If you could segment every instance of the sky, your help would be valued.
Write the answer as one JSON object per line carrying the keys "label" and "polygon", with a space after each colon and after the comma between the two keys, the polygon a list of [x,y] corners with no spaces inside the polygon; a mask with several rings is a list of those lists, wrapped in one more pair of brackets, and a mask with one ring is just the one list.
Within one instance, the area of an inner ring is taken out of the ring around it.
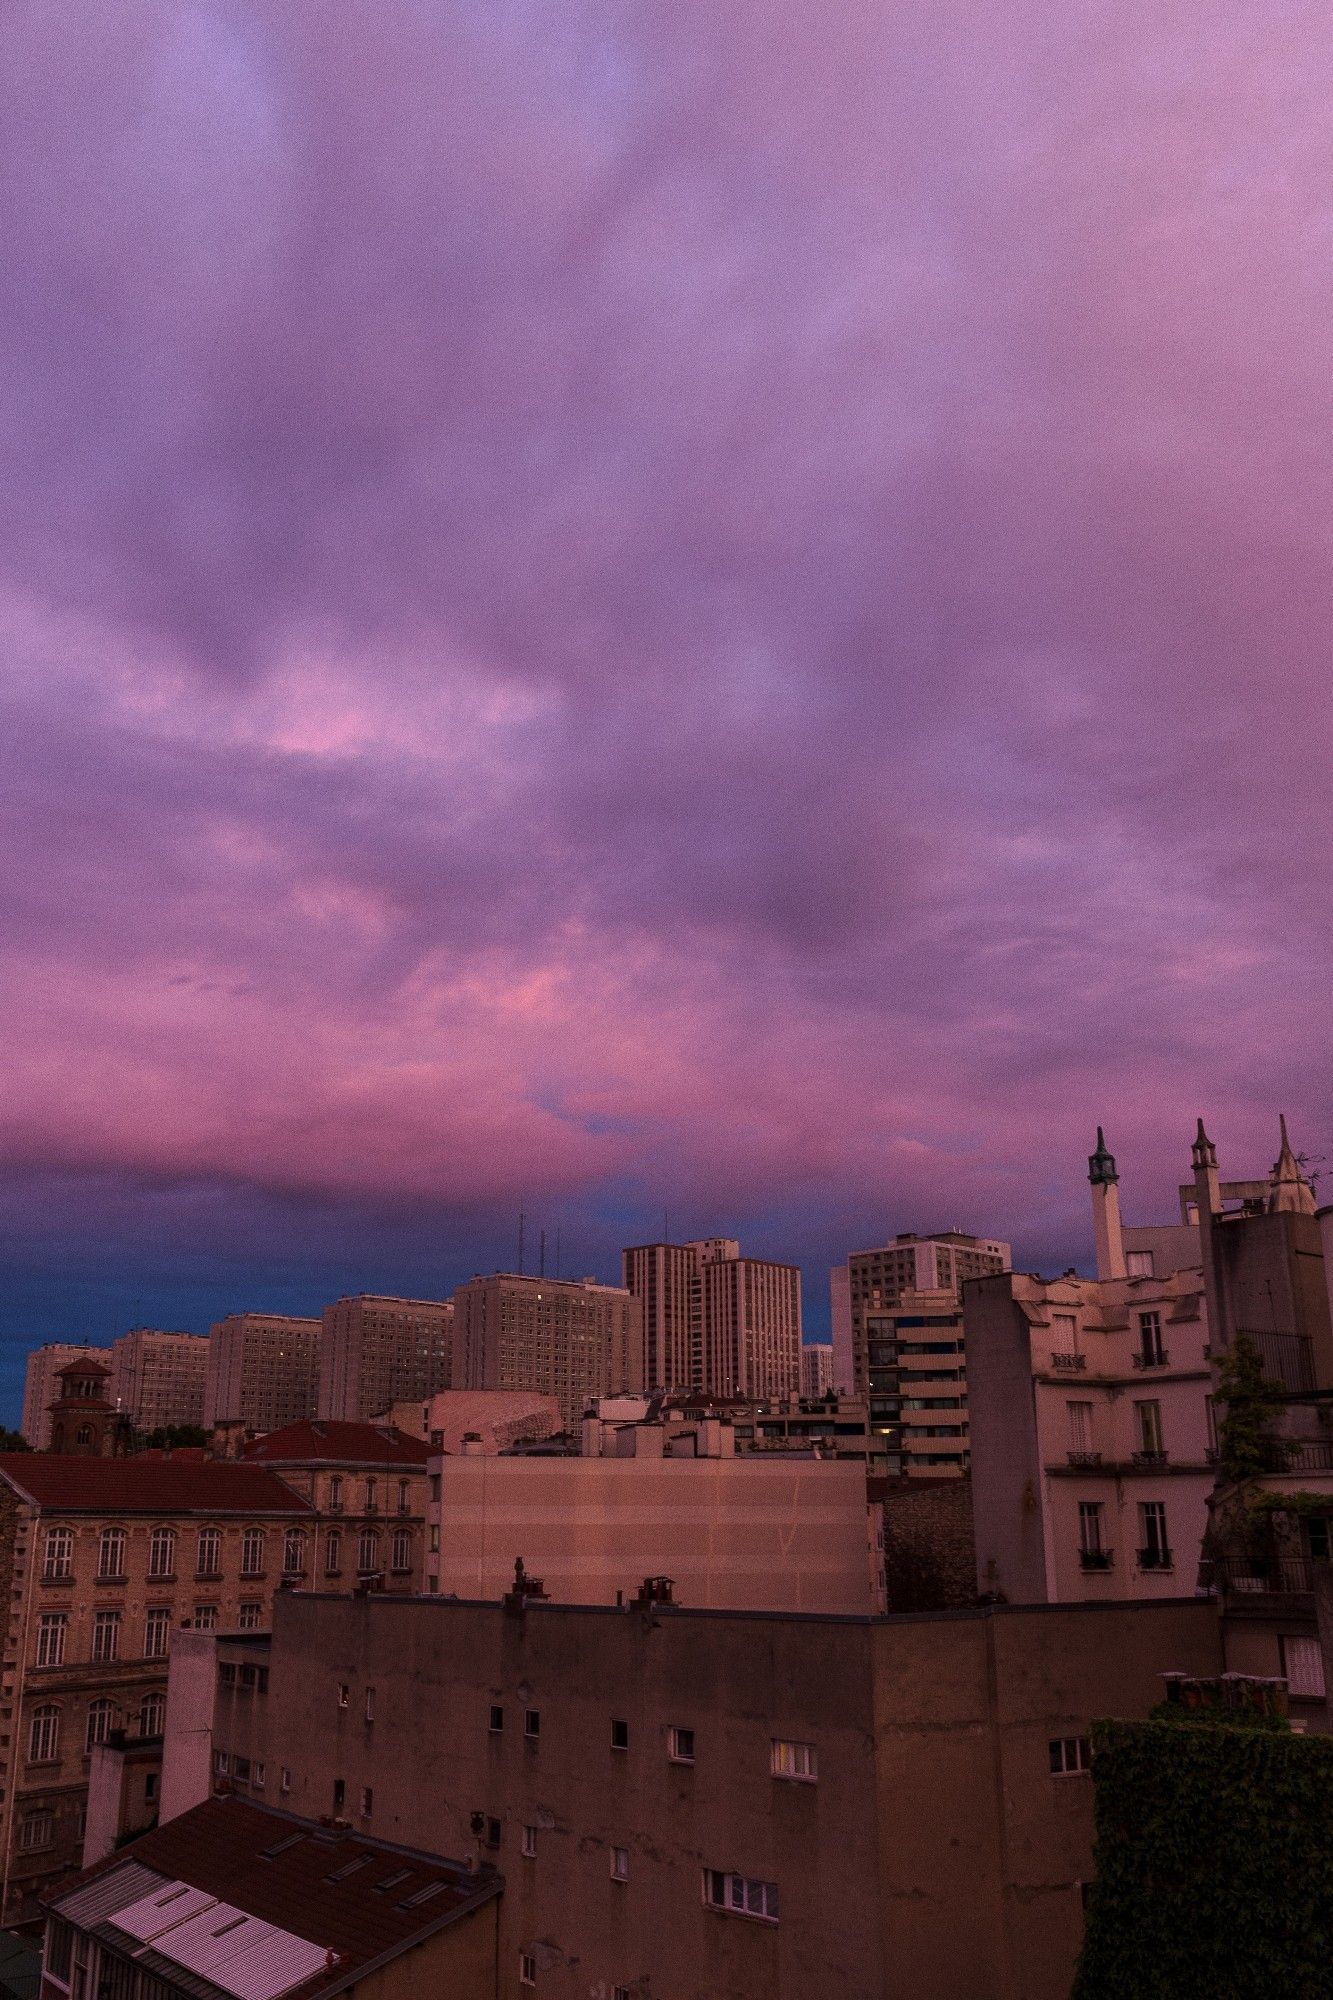
{"label": "sky", "polygon": [[0,1409],[35,1339],[113,1336],[135,1322],[201,1329],[230,1308],[314,1309],[349,1288],[427,1293],[515,1259],[519,1209],[574,1274],[616,1275],[622,1243],[716,1232],[803,1265],[808,1328],[828,1326],[827,1265],[897,1230],[957,1226],[1012,1238],[1020,1267],[1088,1264],[1086,1160],[1100,1121],[1119,1157],[1128,1219],[1167,1216],[1202,1112],[1230,1176],[1266,1168],[1285,1109],[1298,1151],[1329,1152],[1333,312],[1333,18],[1322,3],[879,0],[417,0],[77,7],[9,0],[0,81]]}

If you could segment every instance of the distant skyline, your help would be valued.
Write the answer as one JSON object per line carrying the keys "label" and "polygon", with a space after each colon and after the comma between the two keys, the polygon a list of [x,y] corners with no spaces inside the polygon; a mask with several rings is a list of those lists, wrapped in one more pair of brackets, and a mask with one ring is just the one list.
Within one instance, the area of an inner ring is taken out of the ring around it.
{"label": "distant skyline", "polygon": [[577,0],[256,10],[229,0],[59,10],[15,0],[0,83],[0,875],[0,1414],[11,1413],[27,1341],[209,1322],[238,1307],[311,1310],[348,1288],[437,1292],[514,1258],[518,1207],[562,1237],[566,1270],[607,1275],[668,1209],[674,1235],[719,1231],[803,1266],[808,1329],[827,1328],[827,1265],[897,1230],[957,1226],[1011,1239],[1021,1268],[1090,1267],[1085,1164],[1100,1122],[1120,1160],[1129,1219],[1170,1216],[1200,1112],[1231,1176],[1266,1170],[1284,1109],[1298,1150],[1331,1157],[1330,979],[1333,284],[1327,234],[1333,22],[1292,1],[1165,0],[1152,10],[782,1],[764,8]]}

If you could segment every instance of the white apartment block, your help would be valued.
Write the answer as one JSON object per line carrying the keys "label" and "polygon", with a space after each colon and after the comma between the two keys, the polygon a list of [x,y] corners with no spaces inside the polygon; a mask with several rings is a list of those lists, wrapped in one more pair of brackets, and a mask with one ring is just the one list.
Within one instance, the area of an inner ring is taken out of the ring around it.
{"label": "white apartment block", "polygon": [[113,1342],[110,1354],[112,1376],[109,1393],[113,1406],[141,1432],[148,1433],[165,1426],[202,1426],[204,1418],[204,1397],[209,1345],[207,1336],[137,1327]]}
{"label": "white apartment block", "polygon": [[373,1295],[346,1296],[325,1308],[321,1330],[318,1415],[321,1420],[366,1421],[380,1416],[398,1401],[420,1402],[451,1385],[454,1321],[453,1303]]}
{"label": "white apartment block", "polygon": [[471,1390],[525,1390],[556,1399],[565,1430],[577,1429],[590,1402],[599,1397],[637,1391],[643,1387],[643,1323],[639,1301],[625,1288],[602,1285],[592,1278],[574,1281],[516,1274],[479,1276],[455,1289],[453,1304],[456,1316],[454,1387]]}
{"label": "white apartment block", "polygon": [[831,1343],[818,1342],[804,1344],[801,1351],[801,1396],[811,1400],[822,1399],[834,1387],[834,1358]]}
{"label": "white apartment block", "polygon": [[321,1319],[248,1312],[229,1315],[212,1327],[210,1335],[203,1418],[206,1427],[234,1421],[260,1433],[274,1430],[317,1415],[322,1324]]}

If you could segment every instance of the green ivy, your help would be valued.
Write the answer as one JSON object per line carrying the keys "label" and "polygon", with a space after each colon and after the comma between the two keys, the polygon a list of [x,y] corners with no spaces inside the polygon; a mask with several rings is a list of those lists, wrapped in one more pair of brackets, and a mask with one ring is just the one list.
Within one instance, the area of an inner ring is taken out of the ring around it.
{"label": "green ivy", "polygon": [[1071,2000],[1326,2000],[1333,1987],[1333,1739],[1194,1719],[1100,1723],[1094,1730],[1096,1877],[1089,1900],[1084,1946]]}
{"label": "green ivy", "polygon": [[1217,1368],[1217,1397],[1225,1411],[1218,1429],[1219,1472],[1222,1482],[1239,1484],[1277,1469],[1285,1456],[1278,1428],[1283,1392],[1281,1384],[1265,1376],[1258,1346],[1249,1334],[1238,1333]]}

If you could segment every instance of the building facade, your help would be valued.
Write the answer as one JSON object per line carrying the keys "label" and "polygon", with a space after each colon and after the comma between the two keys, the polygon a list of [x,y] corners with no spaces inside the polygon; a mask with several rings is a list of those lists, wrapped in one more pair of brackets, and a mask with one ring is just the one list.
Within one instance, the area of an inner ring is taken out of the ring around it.
{"label": "building facade", "polygon": [[800,1395],[809,1401],[822,1398],[834,1389],[834,1371],[833,1350],[830,1343],[809,1342],[802,1345],[800,1361]]}
{"label": "building facade", "polygon": [[368,1588],[398,1592],[420,1591],[424,1583],[429,1445],[390,1426],[306,1420],[251,1440],[243,1450],[242,1463],[266,1468],[309,1504],[316,1517],[311,1529],[309,1577],[319,1589]]}
{"label": "building facade", "polygon": [[632,1247],[622,1253],[624,1284],[642,1306],[644,1318],[644,1387],[649,1390],[693,1390],[721,1396],[771,1396],[801,1394],[801,1290],[799,1269],[790,1265],[742,1256],[737,1239],[713,1238],[682,1244],[659,1243]]}
{"label": "building facade", "polygon": [[228,1315],[210,1329],[202,1423],[208,1428],[220,1423],[234,1423],[261,1434],[317,1415],[322,1324],[320,1319],[247,1312]]}
{"label": "building facade", "polygon": [[88,1357],[110,1369],[111,1349],[84,1343],[48,1343],[31,1351],[27,1358],[21,1434],[33,1450],[48,1450],[51,1440],[51,1406],[57,1395],[57,1374],[70,1362]]}
{"label": "building facade", "polygon": [[[377,1839],[428,1844],[502,1871],[495,1990],[502,2000],[663,1995],[834,1995],[841,2000],[1067,2000],[1081,1936],[1083,1890],[1093,1871],[1089,1726],[1102,1715],[1144,1716],[1162,1695],[1162,1672],[1216,1673],[1221,1662],[1215,1606],[1197,1601],[1127,1607],[995,1608],[940,1617],[863,1619],[746,1615],[657,1606],[591,1610],[525,1600],[498,1605],[370,1598],[341,1603],[296,1594],[277,1605],[271,1647],[183,1634],[194,1652],[214,1649],[223,1674],[194,1673],[195,1711],[172,1698],[187,1759],[210,1738],[215,1780],[254,1797],[255,1770],[303,1820],[341,1814]],[[241,1692],[240,1674],[264,1665],[266,1686]]]}
{"label": "building facade", "polygon": [[526,1390],[556,1399],[565,1429],[576,1430],[589,1403],[597,1397],[637,1391],[643,1387],[643,1324],[640,1303],[627,1289],[600,1284],[591,1278],[578,1281],[499,1273],[471,1280],[455,1289],[455,1388]]}
{"label": "building facade", "polygon": [[0,1903],[5,1921],[31,1910],[33,1897],[81,1862],[89,1753],[117,1729],[137,1738],[161,1735],[171,1634],[185,1624],[200,1629],[266,1624],[279,1582],[307,1574],[311,1515],[308,1504],[263,1469],[200,1461],[33,1454],[0,1454],[0,1586],[10,1611],[3,1658],[0,1761]]}
{"label": "building facade", "polygon": [[344,1297],[325,1309],[321,1327],[318,1415],[321,1420],[366,1421],[379,1417],[399,1401],[420,1401],[451,1385],[454,1317],[453,1303],[368,1295]]}
{"label": "building facade", "polygon": [[111,1399],[137,1432],[148,1433],[165,1426],[202,1426],[209,1345],[207,1336],[137,1327],[113,1342],[111,1350]]}

